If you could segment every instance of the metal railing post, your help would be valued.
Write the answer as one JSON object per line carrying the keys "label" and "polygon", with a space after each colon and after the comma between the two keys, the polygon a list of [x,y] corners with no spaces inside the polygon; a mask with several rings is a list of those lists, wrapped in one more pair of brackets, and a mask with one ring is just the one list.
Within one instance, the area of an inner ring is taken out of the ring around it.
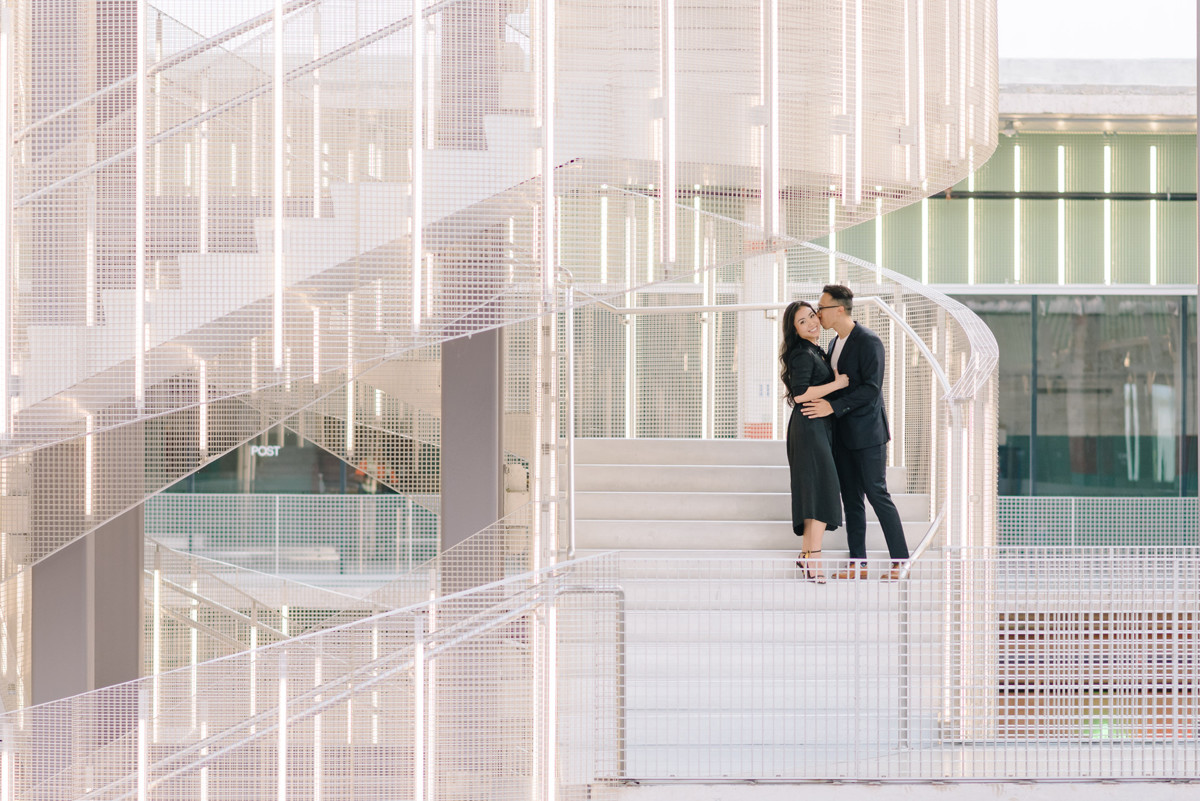
{"label": "metal railing post", "polygon": [[575,388],[576,374],[575,351],[574,300],[574,288],[568,284],[565,289],[565,309],[566,391],[566,469],[565,484],[568,513],[567,521],[568,537],[567,559],[575,558],[576,544],[575,462],[576,418],[576,395]]}
{"label": "metal railing post", "polygon": [[0,70],[4,71],[0,79],[0,434],[8,435],[10,423],[10,375],[11,367],[9,338],[10,322],[10,296],[12,256],[10,233],[12,214],[11,200],[13,139],[12,134],[12,97],[13,53],[12,42],[13,12],[7,4],[0,8]]}
{"label": "metal railing post", "polygon": [[614,670],[615,688],[614,696],[615,700],[614,719],[617,770],[615,778],[620,780],[626,776],[626,642],[625,638],[626,626],[626,598],[624,589],[619,586],[600,585],[596,586],[576,585],[558,587],[554,592],[553,604],[557,604],[559,598],[568,595],[612,595],[616,600],[617,608],[616,612],[614,646],[615,650]]}
{"label": "metal railing post", "polygon": [[287,801],[288,795],[287,770],[288,772],[287,752],[287,651],[285,648],[278,657],[278,729],[277,742],[277,801]]}
{"label": "metal railing post", "polygon": [[423,801],[426,792],[425,753],[425,619],[419,614],[413,617],[414,639],[413,678],[413,766],[413,789],[412,798],[416,801]]}

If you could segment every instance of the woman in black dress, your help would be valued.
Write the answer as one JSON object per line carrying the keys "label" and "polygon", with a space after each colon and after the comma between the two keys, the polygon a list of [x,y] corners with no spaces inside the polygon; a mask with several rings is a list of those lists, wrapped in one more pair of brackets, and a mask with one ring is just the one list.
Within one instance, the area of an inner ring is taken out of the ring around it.
{"label": "woman in black dress", "polygon": [[808,578],[824,584],[826,576],[819,565],[824,531],[836,529],[842,523],[839,485],[832,453],[832,418],[807,419],[797,408],[805,402],[823,397],[848,385],[848,377],[834,374],[818,344],[822,329],[813,306],[805,301],[795,301],[788,305],[783,317],[783,341],[780,354],[782,369],[781,378],[787,390],[787,403],[793,407],[787,433],[787,451],[790,470],[793,530],[802,540],[802,553],[796,563]]}

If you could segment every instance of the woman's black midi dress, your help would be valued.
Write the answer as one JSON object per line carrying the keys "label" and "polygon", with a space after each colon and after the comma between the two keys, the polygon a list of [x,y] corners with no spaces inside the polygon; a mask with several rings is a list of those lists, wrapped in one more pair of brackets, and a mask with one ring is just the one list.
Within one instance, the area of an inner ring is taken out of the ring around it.
{"label": "woman's black midi dress", "polygon": [[[834,530],[843,523],[839,484],[832,453],[833,426],[831,417],[811,419],[804,416],[799,404],[792,411],[787,433],[787,451],[790,470],[793,530],[798,536],[803,534],[804,519],[813,519],[826,522],[826,530]],[[800,396],[811,386],[827,384],[835,377],[820,348],[802,339],[788,354],[790,392],[792,397]]]}

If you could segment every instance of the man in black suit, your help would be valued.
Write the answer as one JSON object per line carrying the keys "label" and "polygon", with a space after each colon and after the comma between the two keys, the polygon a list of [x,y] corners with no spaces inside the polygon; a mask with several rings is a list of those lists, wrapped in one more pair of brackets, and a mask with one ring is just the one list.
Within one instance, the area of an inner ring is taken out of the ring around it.
{"label": "man in black suit", "polygon": [[820,325],[837,333],[828,350],[833,371],[849,376],[849,386],[803,405],[803,412],[809,419],[835,415],[834,458],[841,489],[851,562],[848,570],[835,575],[836,578],[866,578],[866,519],[864,498],[870,502],[882,527],[892,561],[890,570],[883,575],[884,580],[898,580],[901,576],[902,562],[910,557],[900,517],[886,486],[886,443],[891,439],[881,393],[884,374],[884,347],[878,335],[852,319],[853,293],[847,286],[832,284],[824,287],[817,310]]}

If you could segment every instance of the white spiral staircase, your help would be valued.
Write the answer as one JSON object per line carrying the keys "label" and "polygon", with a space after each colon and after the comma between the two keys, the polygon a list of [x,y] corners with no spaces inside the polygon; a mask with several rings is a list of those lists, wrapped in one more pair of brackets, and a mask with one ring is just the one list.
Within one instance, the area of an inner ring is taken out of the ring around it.
{"label": "white spiral staircase", "polygon": [[[635,292],[665,279],[744,285],[742,299],[762,303],[763,276],[782,271],[767,302],[779,304],[833,276],[879,295],[910,341],[896,371],[920,377],[924,416],[904,447],[930,447],[942,457],[934,466],[893,470],[913,546],[936,535],[980,544],[995,500],[982,452],[994,438],[994,343],[963,309],[903,278],[802,244],[950,187],[989,155],[995,139],[994,4],[971,0],[941,9],[868,0],[833,5],[662,1],[615,8],[533,2],[527,9],[451,0],[423,7],[417,38],[408,11],[393,4],[313,0],[244,11],[246,21],[208,38],[139,3],[145,76],[106,130],[118,130],[117,155],[96,155],[96,139],[59,145],[42,169],[16,168],[12,238],[29,242],[47,219],[64,219],[64,243],[17,251],[22,276],[64,271],[61,320],[38,314],[47,288],[16,282],[7,309],[19,329],[6,356],[12,372],[3,464],[6,555],[3,617],[9,683],[24,681],[27,563],[60,549],[255,435],[344,393],[354,418],[352,381],[380,361],[495,325],[568,317],[595,296],[637,304]],[[541,565],[537,555],[566,540],[553,512],[568,499],[581,551],[621,548],[665,534],[671,548],[716,546],[734,531],[744,550],[792,549],[777,444],[704,442],[702,465],[760,460],[730,482],[679,457],[653,463],[632,428],[615,456],[597,442],[580,447],[574,495],[546,458],[530,457],[534,503],[433,565],[442,591],[462,591],[370,619],[261,648],[287,631],[284,603],[245,623],[240,602],[206,604],[206,584],[172,580],[169,612],[184,634],[171,647],[184,649],[206,614],[213,640],[259,646],[236,658],[155,662],[147,679],[6,716],[0,783],[23,797],[282,797],[332,781],[365,782],[366,764],[387,765],[357,797],[424,797],[434,785],[456,797],[483,781],[495,797],[571,795],[599,780],[631,775],[598,765],[603,747],[572,740],[569,701],[556,719],[554,693],[572,680],[549,608],[621,597],[626,613],[639,615],[636,569],[615,589],[597,556],[576,574]],[[191,246],[207,219],[80,219],[80,209],[140,192],[243,198],[248,161],[277,208],[308,192],[308,212],[252,220],[255,251]],[[521,453],[554,455],[578,375],[562,349],[530,340],[518,346],[529,372],[514,390],[531,420]],[[198,443],[188,457],[136,480],[119,476],[118,443],[132,431]],[[60,120],[95,113],[112,94],[104,88],[33,120],[28,106],[16,142],[46,143]],[[655,715],[610,696],[583,714],[645,734]],[[173,248],[177,282],[148,283],[147,225]],[[139,254],[129,265],[75,256],[124,237]],[[481,63],[496,45],[495,90],[476,92],[468,65]],[[121,731],[99,734],[84,724],[89,703],[114,714]],[[525,34],[492,43],[491,15],[529,24]],[[373,609],[307,595],[348,621]],[[76,724],[69,753],[38,738]],[[460,714],[474,705],[493,741],[472,733]],[[449,134],[480,128],[487,146],[464,147]],[[38,44],[34,25],[14,28],[21,53]],[[396,371],[394,401],[422,396]],[[461,582],[474,570],[498,581],[470,591]],[[16,83],[32,87],[29,67],[21,66]],[[412,367],[416,385],[429,378],[424,365]],[[360,766],[345,749],[374,755]]]}

